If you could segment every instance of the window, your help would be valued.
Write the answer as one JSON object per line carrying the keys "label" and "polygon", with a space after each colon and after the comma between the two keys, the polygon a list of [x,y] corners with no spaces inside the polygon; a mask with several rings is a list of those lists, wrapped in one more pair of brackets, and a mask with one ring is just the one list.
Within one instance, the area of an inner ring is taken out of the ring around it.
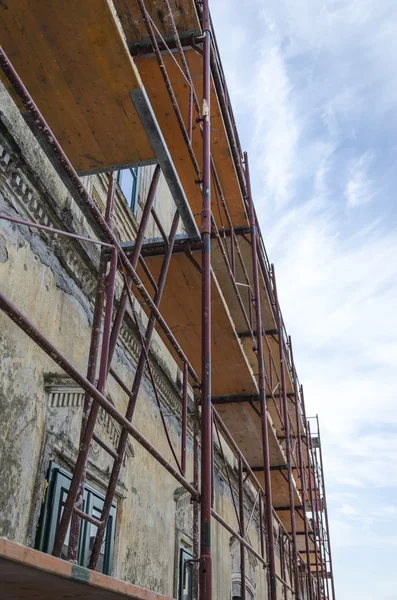
{"label": "window", "polygon": [[124,196],[129,206],[134,214],[136,214],[137,208],[138,199],[139,179],[139,167],[125,169],[118,171],[117,181]]}
{"label": "window", "polygon": [[193,560],[192,554],[183,548],[180,548],[179,569],[179,589],[178,600],[193,600],[193,566],[192,562],[188,562]]}
{"label": "window", "polygon": [[[42,509],[36,541],[36,547],[43,552],[52,553],[57,527],[59,523],[71,481],[72,475],[54,463],[51,462],[47,478],[48,484]],[[116,512],[116,504],[113,503],[110,513],[107,527],[96,568],[96,571],[106,574],[111,574],[114,547]],[[88,567],[97,527],[85,520],[81,520],[81,526],[78,553],[78,563],[82,566]],[[104,500],[104,496],[86,484],[84,491],[83,511],[96,519],[100,519]],[[68,530],[61,557],[67,560],[67,553],[69,534]]]}

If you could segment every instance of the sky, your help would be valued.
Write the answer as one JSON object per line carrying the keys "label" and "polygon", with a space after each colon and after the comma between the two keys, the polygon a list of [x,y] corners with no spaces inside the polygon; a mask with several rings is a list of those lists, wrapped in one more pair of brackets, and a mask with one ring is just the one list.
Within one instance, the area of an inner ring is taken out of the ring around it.
{"label": "sky", "polygon": [[293,343],[295,363],[302,383],[309,415],[319,414],[325,466],[337,600],[397,600],[397,336],[397,212],[395,199],[397,180],[397,0],[211,0],[211,9],[243,149],[248,151],[254,197],[269,257],[275,266],[282,312]]}

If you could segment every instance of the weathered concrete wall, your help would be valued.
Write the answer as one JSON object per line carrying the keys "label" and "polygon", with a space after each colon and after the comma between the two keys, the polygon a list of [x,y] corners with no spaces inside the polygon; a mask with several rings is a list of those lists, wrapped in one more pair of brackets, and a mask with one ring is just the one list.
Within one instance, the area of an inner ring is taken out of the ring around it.
{"label": "weathered concrete wall", "polygon": [[[44,479],[51,458],[72,470],[77,454],[83,399],[83,392],[18,328],[0,311],[0,414],[2,422],[2,435],[0,439],[0,535],[33,546],[40,512]],[[0,220],[0,288],[71,361],[81,372],[86,373],[99,249],[77,241],[53,236]],[[178,543],[182,540],[188,548],[192,541],[192,508],[189,497],[182,493],[177,482],[135,441],[131,439],[116,492],[117,508],[117,527],[113,575],[170,596],[177,596]],[[3,87],[0,87],[0,212],[83,233],[90,230]],[[154,376],[159,388],[172,442],[179,448],[181,438],[180,417],[181,407],[177,391],[181,372],[156,333],[152,344],[156,358],[153,362]],[[228,532],[213,521],[212,536],[214,555],[214,597],[220,600],[230,598],[232,577],[239,551]],[[134,422],[137,427],[169,461],[173,462],[150,383],[146,378],[140,390]],[[127,318],[113,365],[122,380],[130,386],[133,380],[139,349],[131,318]],[[153,169],[148,167],[141,178],[140,204],[136,219],[118,190],[116,205],[116,231],[123,242],[134,238]],[[235,509],[222,464],[218,455],[216,469],[215,510],[237,529]],[[105,488],[112,461],[94,442],[89,454],[88,481],[101,491]],[[161,180],[156,199],[156,208],[167,232],[170,228],[173,212],[172,197]],[[247,558],[247,568],[256,598],[267,598],[264,569],[255,559]],[[85,178],[85,183],[100,207],[104,208],[107,183],[106,175]],[[97,432],[109,445],[116,446],[120,429],[101,412]],[[122,413],[127,408],[127,397],[110,378],[106,394]],[[259,551],[260,545],[256,509],[248,531],[251,544]],[[193,481],[191,422],[186,477]],[[225,445],[225,451],[235,487],[235,461]],[[254,497],[248,492],[246,502],[246,522],[250,519]],[[148,237],[157,237],[159,233],[152,220]],[[147,320],[142,310],[136,306],[143,326]],[[116,296],[120,295],[122,280],[118,278]]]}

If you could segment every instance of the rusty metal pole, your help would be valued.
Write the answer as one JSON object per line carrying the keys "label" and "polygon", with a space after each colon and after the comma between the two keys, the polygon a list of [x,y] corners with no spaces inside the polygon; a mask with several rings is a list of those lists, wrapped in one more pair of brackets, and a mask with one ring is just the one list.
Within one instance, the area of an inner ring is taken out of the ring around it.
{"label": "rusty metal pole", "polygon": [[186,473],[186,460],[187,438],[187,432],[188,410],[187,404],[188,402],[188,372],[187,363],[184,363],[183,370],[182,397],[182,420],[181,443],[181,465],[182,473],[185,477]]}
{"label": "rusty metal pole", "polygon": [[323,461],[320,430],[318,416],[317,414],[317,426],[319,445],[320,464],[321,468],[322,475],[323,489],[324,507],[325,517],[327,532],[328,552],[330,567],[330,572],[332,595],[332,600],[336,600],[334,579],[331,549],[331,545],[329,523],[327,503],[326,494],[326,490],[324,476]]}
{"label": "rusty metal pole", "polygon": [[[136,269],[144,240],[147,227],[153,206],[161,173],[160,165],[156,165],[152,178],[142,215],[138,231],[130,261],[133,268]],[[128,297],[127,286],[124,284],[118,307],[116,313],[111,334],[109,354],[109,369],[110,367],[112,358],[114,353],[126,310]],[[131,278],[128,278],[128,285],[131,286]]]}
{"label": "rusty metal pole", "polygon": [[259,512],[260,534],[260,542],[261,554],[262,558],[266,559],[265,552],[265,537],[264,533],[263,512],[263,495],[261,489],[259,492]]}
{"label": "rusty metal pole", "polygon": [[305,546],[308,574],[308,585],[309,599],[314,600],[311,581],[310,564],[310,553],[308,531],[307,513],[306,506],[306,480],[305,467],[303,457],[301,433],[301,415],[299,409],[299,398],[301,398],[301,390],[298,390],[298,385],[296,379],[296,373],[291,339],[289,336],[289,345],[291,356],[291,362],[294,375],[295,405],[295,413],[297,425],[297,429],[296,433],[298,442],[298,450],[299,464],[302,486],[302,496],[303,516],[304,526]]}
{"label": "rusty metal pole", "polygon": [[[113,464],[112,470],[101,514],[101,524],[98,528],[91,554],[89,569],[95,569],[97,561],[99,557],[111,507],[128,438],[128,432],[124,429],[121,432],[117,449],[117,456]],[[131,422],[134,414],[139,390],[143,377],[146,360],[155,326],[156,319],[152,311],[149,318],[144,341],[145,347],[141,351],[137,367],[131,392],[131,396],[127,407],[126,416],[127,420]],[[171,229],[169,246],[165,255],[160,273],[158,285],[158,289],[155,295],[154,302],[158,308],[160,304],[172,255],[173,247],[179,222],[179,213],[176,211]]]}
{"label": "rusty metal pole", "polygon": [[0,66],[17,96],[21,102],[29,116],[28,125],[36,136],[39,131],[39,140],[49,160],[60,173],[63,180],[73,198],[95,232],[103,243],[104,240],[110,248],[114,246],[118,249],[120,262],[126,270],[128,275],[132,280],[140,296],[157,318],[157,323],[164,333],[182,362],[188,362],[190,374],[195,382],[199,384],[199,378],[176,339],[170,328],[165,321],[121,247],[117,238],[100,211],[92,197],[88,193],[82,182],[32,98],[1,47],[0,48]]}
{"label": "rusty metal pole", "polygon": [[323,592],[325,593],[324,557],[324,553],[323,534],[322,524],[320,515],[321,511],[321,500],[319,487],[318,474],[318,467],[317,456],[312,444],[312,440],[310,437],[310,443],[313,460],[314,470],[314,490],[315,504],[317,527],[318,536],[319,544],[320,566],[320,576],[321,576]]}
{"label": "rusty metal pole", "polygon": [[211,520],[212,482],[212,420],[211,397],[211,190],[210,145],[210,77],[211,33],[209,7],[208,0],[203,0],[202,7],[202,30],[204,38],[203,59],[203,101],[202,120],[203,142],[202,195],[202,275],[202,367],[201,416],[202,420],[201,437],[201,495],[200,548],[200,600],[212,600]]}
{"label": "rusty metal pole", "polygon": [[[321,542],[323,554],[323,580],[324,594],[327,600],[330,598],[329,591],[328,568],[327,554],[329,557],[328,546],[328,540],[326,546],[326,538],[328,535],[324,522],[325,503],[323,494],[324,490],[323,475],[321,465],[318,461],[319,453],[315,452],[318,477],[318,481],[317,488],[318,486],[319,504],[320,509],[319,512],[319,516],[321,528]],[[316,415],[317,425],[317,435],[318,445],[316,449],[320,451],[320,445],[318,425],[318,418]]]}
{"label": "rusty metal pole", "polygon": [[[199,600],[199,567],[200,545],[199,507],[199,503],[197,499],[193,499],[193,561],[193,600]],[[195,397],[194,418],[193,445],[193,485],[197,491],[199,488],[199,475],[200,471],[199,460],[199,437],[200,433],[199,412],[199,399]]]}
{"label": "rusty metal pole", "polygon": [[[103,316],[103,310],[105,294],[105,281],[107,264],[108,260],[106,252],[103,248],[101,252],[97,280],[97,288],[95,302],[90,346],[87,373],[87,379],[94,384],[95,382],[100,341],[100,333]],[[78,515],[74,513],[71,520],[68,553],[68,560],[74,562],[78,561],[77,560],[81,521]],[[114,173],[110,173],[105,218],[110,227],[111,225],[114,207],[114,200],[115,180]],[[80,445],[82,444],[85,430],[87,423],[89,414],[91,407],[92,399],[89,394],[85,393],[80,436]],[[86,465],[80,481],[76,498],[75,505],[77,509],[83,510],[84,488],[86,476]]]}
{"label": "rusty metal pole", "polygon": [[275,550],[273,526],[272,488],[271,483],[270,464],[269,441],[265,379],[265,367],[263,347],[262,329],[262,320],[258,263],[257,230],[257,225],[251,190],[249,167],[247,152],[244,156],[245,161],[245,165],[251,234],[254,292],[256,327],[257,351],[259,378],[259,388],[261,411],[262,447],[264,466],[265,496],[265,504],[269,557],[269,572],[270,580],[271,600],[277,600],[277,586],[275,556]]}
{"label": "rusty metal pole", "polygon": [[[306,420],[308,433],[307,446],[307,453],[309,488],[310,502],[311,508],[313,527],[314,550],[315,556],[316,577],[317,593],[317,597],[321,600],[321,585],[320,578],[318,561],[317,542],[316,534],[317,526],[317,520],[313,496],[312,468],[311,466],[312,462],[311,457],[311,441],[310,424]],[[313,478],[314,476],[314,470],[313,472]]]}
{"label": "rusty metal pole", "polygon": [[[239,509],[240,531],[241,538],[245,538],[245,531],[244,506],[244,490],[243,467],[243,463],[241,457],[239,457]],[[246,581],[245,558],[245,546],[240,542],[240,564],[241,586],[241,600],[246,600]]]}
{"label": "rusty metal pole", "polygon": [[285,437],[286,455],[288,478],[291,528],[293,559],[293,566],[296,598],[299,600],[300,594],[298,562],[298,555],[296,533],[295,511],[294,500],[294,489],[291,459],[291,438],[288,405],[286,386],[284,349],[284,339],[282,319],[278,299],[274,265],[272,265],[273,283],[276,309],[276,313],[279,336],[279,352],[281,379],[281,389],[283,400],[283,405]]}
{"label": "rusty metal pole", "polygon": [[[76,499],[78,495],[81,481],[84,481],[90,443],[92,439],[97,416],[100,407],[98,403],[94,401],[92,403],[80,444],[79,454],[75,467],[71,483],[61,519],[57,531],[54,544],[53,555],[59,557],[61,554],[68,528],[75,506]],[[109,352],[109,347],[112,315],[115,289],[115,281],[117,270],[117,251],[115,247],[112,251],[106,297],[106,304],[102,342],[99,378],[97,386],[98,392],[103,394],[105,390]],[[77,540],[73,540],[75,545]]]}

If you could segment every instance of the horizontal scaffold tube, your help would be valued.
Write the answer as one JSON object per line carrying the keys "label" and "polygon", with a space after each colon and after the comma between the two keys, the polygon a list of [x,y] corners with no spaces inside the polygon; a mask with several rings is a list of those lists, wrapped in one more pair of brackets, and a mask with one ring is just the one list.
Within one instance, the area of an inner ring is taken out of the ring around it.
{"label": "horizontal scaffold tube", "polygon": [[213,509],[211,509],[211,513],[214,519],[220,523],[230,533],[254,555],[266,568],[268,566],[268,562],[264,560],[262,556],[237,532]]}

